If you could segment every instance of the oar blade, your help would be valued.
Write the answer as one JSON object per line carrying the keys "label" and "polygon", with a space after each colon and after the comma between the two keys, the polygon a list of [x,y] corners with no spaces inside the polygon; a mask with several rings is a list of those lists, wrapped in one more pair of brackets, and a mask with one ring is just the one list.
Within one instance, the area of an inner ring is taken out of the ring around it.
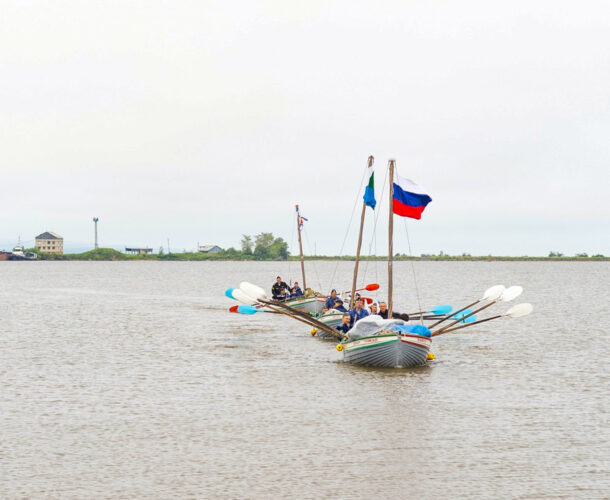
{"label": "oar blade", "polygon": [[471,316],[467,318],[463,319],[466,315],[467,316],[473,312],[471,309],[467,308],[452,316],[451,319],[458,320],[460,324],[470,323],[476,321],[476,316]]}
{"label": "oar blade", "polygon": [[453,309],[451,305],[437,305],[431,311],[427,311],[436,314],[446,314],[450,313]]}
{"label": "oar blade", "polygon": [[237,313],[238,311],[238,307],[240,306],[236,305],[234,306],[233,306],[229,308],[229,312],[233,313]]}
{"label": "oar blade", "polygon": [[267,297],[264,290],[260,287],[251,283],[243,281],[239,285],[239,289],[244,293],[252,298],[256,300],[267,299]]}
{"label": "oar blade", "polygon": [[489,288],[485,291],[483,296],[481,300],[486,300],[491,301],[498,300],[502,295],[505,292],[506,288],[504,285],[496,285]]}
{"label": "oar blade", "polygon": [[364,288],[368,291],[375,291],[379,289],[380,287],[380,285],[378,284],[369,284]]}
{"label": "oar blade", "polygon": [[233,289],[232,294],[233,298],[240,302],[244,304],[251,305],[255,304],[257,301],[248,295],[244,293],[241,289]]}
{"label": "oar blade", "polygon": [[249,315],[257,313],[259,310],[252,306],[248,305],[240,305],[237,307],[237,311],[242,314],[249,314]]}
{"label": "oar blade", "polygon": [[502,293],[502,294],[500,298],[501,301],[506,302],[512,301],[523,293],[523,287],[519,286],[512,286],[508,288]]}
{"label": "oar blade", "polygon": [[514,306],[507,311],[504,315],[512,318],[516,318],[528,315],[533,311],[533,306],[529,303],[522,303]]}

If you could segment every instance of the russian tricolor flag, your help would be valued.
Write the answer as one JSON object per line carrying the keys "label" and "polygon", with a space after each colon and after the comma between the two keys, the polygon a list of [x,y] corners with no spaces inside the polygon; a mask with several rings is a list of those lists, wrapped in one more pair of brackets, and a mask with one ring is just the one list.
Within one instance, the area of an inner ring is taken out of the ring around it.
{"label": "russian tricolor flag", "polygon": [[393,213],[397,215],[416,219],[420,219],[423,211],[427,205],[432,200],[423,187],[406,178],[400,177],[394,171],[393,188]]}

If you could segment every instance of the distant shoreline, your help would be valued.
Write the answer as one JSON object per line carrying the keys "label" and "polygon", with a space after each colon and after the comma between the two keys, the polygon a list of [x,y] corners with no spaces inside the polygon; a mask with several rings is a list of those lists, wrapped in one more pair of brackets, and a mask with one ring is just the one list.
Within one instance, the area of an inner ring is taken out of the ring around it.
{"label": "distant shoreline", "polygon": [[[44,254],[38,251],[38,260],[51,261],[186,261],[254,261],[258,262],[269,261],[299,261],[299,256],[290,256],[286,259],[257,259],[252,255],[219,253],[209,254],[192,252],[188,253],[178,253],[135,255],[125,254],[113,249],[100,248],[86,252],[75,254]],[[410,257],[402,254],[398,254],[394,257],[394,261],[480,261],[484,262],[501,261],[576,261],[580,262],[603,261],[610,261],[610,256],[597,255],[591,256],[580,255],[576,256],[520,256],[516,257],[504,256],[438,255],[426,255]],[[307,261],[355,261],[355,256],[343,255],[345,256],[304,256]],[[360,256],[361,261],[386,261],[388,256]]]}

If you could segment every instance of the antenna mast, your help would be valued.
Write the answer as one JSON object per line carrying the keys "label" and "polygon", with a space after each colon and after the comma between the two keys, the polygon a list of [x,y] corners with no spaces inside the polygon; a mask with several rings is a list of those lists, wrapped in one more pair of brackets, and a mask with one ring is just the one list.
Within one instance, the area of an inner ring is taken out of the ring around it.
{"label": "antenna mast", "polygon": [[98,226],[97,226],[99,219],[98,217],[94,217],[93,219],[94,225],[94,248],[97,249],[98,249]]}
{"label": "antenna mast", "polygon": [[299,210],[299,206],[297,203],[296,207],[297,221],[298,236],[299,246],[300,260],[303,282],[303,290],[306,290],[306,283],[303,252],[302,246],[301,229],[301,219]]}

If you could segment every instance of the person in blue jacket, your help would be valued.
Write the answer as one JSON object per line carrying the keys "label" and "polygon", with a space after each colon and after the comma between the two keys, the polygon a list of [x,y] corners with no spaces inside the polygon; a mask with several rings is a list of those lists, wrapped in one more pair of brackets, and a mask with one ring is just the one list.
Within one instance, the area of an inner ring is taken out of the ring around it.
{"label": "person in blue jacket", "polygon": [[345,335],[350,329],[350,324],[351,320],[350,315],[346,313],[346,314],[343,315],[341,324],[337,326],[336,325],[336,329],[340,331]]}
{"label": "person in blue jacket", "polygon": [[334,288],[331,292],[330,296],[326,299],[325,303],[325,307],[326,309],[330,309],[334,308],[335,303],[337,299],[337,293],[335,289]]}
{"label": "person in blue jacket", "polygon": [[349,314],[351,319],[350,324],[350,328],[354,326],[357,321],[369,315],[368,311],[363,308],[363,303],[361,299],[356,301],[354,308],[349,311]]}
{"label": "person in blue jacket", "polygon": [[300,287],[299,286],[298,282],[295,281],[295,282],[290,292],[290,298],[294,298],[299,297],[304,295]]}
{"label": "person in blue jacket", "polygon": [[346,313],[348,312],[346,308],[344,307],[343,302],[341,299],[337,298],[333,307],[335,310]]}

